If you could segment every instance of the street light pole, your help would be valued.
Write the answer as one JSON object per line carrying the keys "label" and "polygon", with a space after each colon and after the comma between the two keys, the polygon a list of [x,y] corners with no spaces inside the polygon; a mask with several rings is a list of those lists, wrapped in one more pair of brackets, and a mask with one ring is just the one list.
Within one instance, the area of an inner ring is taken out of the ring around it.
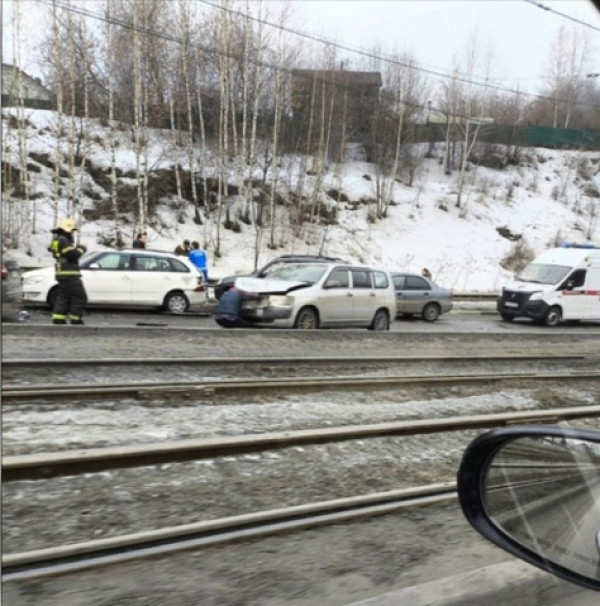
{"label": "street light pole", "polygon": [[[473,118],[465,118],[465,139],[463,147],[463,152],[459,180],[456,207],[461,208],[462,195],[467,158],[469,157],[474,145],[481,125],[493,123],[494,119],[489,117],[477,117]],[[477,126],[471,142],[469,146],[469,127],[472,122]]]}

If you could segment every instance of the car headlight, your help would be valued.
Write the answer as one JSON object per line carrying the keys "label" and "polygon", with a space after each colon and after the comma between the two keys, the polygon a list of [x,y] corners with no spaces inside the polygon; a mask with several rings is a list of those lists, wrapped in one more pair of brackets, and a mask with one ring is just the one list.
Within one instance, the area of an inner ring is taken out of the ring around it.
{"label": "car headlight", "polygon": [[268,305],[279,306],[289,306],[293,305],[293,298],[285,295],[271,295],[267,297]]}
{"label": "car headlight", "polygon": [[544,294],[544,292],[542,291],[538,291],[533,293],[532,293],[529,298],[529,301],[537,301],[542,299]]}

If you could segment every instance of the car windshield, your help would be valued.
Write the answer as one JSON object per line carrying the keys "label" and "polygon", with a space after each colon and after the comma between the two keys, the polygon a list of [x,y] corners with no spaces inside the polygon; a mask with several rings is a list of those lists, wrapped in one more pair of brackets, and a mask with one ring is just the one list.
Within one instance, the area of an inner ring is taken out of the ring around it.
{"label": "car windshield", "polygon": [[518,275],[516,276],[516,280],[527,282],[546,284],[556,284],[562,280],[572,268],[568,266],[553,265],[547,264],[539,264],[531,263]]}
{"label": "car windshield", "polygon": [[306,263],[302,264],[288,264],[278,267],[268,274],[268,279],[275,279],[287,281],[295,281],[304,282],[312,284],[316,282],[323,276],[327,269],[327,264]]}
{"label": "car windshield", "polygon": [[79,261],[79,264],[80,268],[84,268],[88,266],[95,258],[102,254],[102,252],[95,251],[93,252],[87,252],[82,255]]}

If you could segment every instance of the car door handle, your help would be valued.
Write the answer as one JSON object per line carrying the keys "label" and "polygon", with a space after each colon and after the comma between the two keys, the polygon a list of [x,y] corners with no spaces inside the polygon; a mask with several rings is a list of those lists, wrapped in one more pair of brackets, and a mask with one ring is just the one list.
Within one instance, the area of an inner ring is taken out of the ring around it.
{"label": "car door handle", "polygon": [[371,292],[369,295],[370,297],[374,297],[376,296],[375,293]]}
{"label": "car door handle", "polygon": [[352,293],[348,292],[347,292],[346,296],[348,297],[352,297],[353,295]]}

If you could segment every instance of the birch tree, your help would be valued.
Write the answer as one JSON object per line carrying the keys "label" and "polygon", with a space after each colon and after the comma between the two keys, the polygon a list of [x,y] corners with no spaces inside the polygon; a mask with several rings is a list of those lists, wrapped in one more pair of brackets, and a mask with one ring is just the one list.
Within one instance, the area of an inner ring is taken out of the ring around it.
{"label": "birch tree", "polygon": [[106,19],[105,23],[106,31],[106,77],[108,88],[108,126],[110,130],[109,138],[110,158],[110,203],[113,225],[114,241],[117,247],[120,247],[123,243],[122,235],[119,224],[119,214],[117,194],[116,156],[115,115],[114,68],[115,60],[113,40],[113,29],[111,7],[113,3],[109,0],[106,4]]}

